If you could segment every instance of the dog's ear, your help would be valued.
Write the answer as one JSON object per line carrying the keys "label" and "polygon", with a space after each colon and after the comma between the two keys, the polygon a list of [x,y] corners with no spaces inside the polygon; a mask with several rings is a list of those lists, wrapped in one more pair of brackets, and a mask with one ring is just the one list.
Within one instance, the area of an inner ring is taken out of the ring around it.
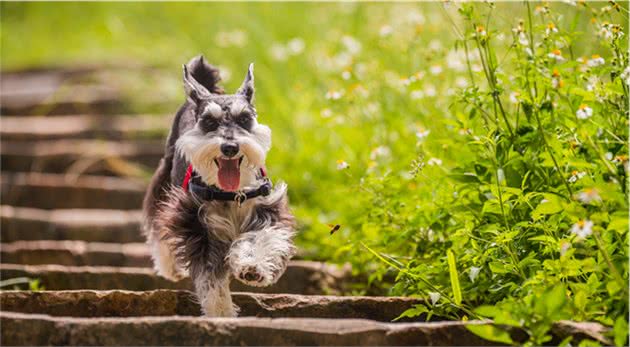
{"label": "dog's ear", "polygon": [[188,100],[198,105],[201,100],[209,97],[211,93],[192,76],[189,70],[187,65],[183,65],[183,80],[186,93]]}
{"label": "dog's ear", "polygon": [[255,89],[254,88],[254,65],[252,62],[249,66],[247,74],[240,88],[238,89],[237,94],[242,95],[246,98],[249,103],[253,103]]}

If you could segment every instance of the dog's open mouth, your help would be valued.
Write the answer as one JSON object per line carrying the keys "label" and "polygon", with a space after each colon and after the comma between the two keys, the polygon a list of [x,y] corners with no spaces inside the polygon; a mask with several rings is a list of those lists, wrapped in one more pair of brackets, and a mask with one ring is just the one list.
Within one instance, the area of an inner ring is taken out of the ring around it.
{"label": "dog's open mouth", "polygon": [[216,158],[215,163],[218,168],[218,182],[221,189],[227,191],[233,192],[238,190],[240,183],[240,166],[242,162],[243,158],[242,156],[239,158],[232,159],[226,158]]}

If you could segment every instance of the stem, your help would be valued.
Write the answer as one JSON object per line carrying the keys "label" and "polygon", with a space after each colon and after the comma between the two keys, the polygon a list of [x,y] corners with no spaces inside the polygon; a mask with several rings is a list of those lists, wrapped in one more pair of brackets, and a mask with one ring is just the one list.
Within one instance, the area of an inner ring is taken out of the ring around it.
{"label": "stem", "polygon": [[628,292],[627,281],[625,281],[612,262],[608,253],[604,247],[603,243],[600,237],[598,232],[594,232],[593,234],[596,241],[597,245],[613,275],[613,276],[620,286],[624,291],[627,298]]}
{"label": "stem", "polygon": [[565,185],[569,193],[569,197],[565,197],[569,202],[571,196],[573,196],[572,189],[567,181],[561,174],[560,168],[554,155],[552,150],[547,142],[543,127],[542,128],[542,123],[540,119],[538,109],[537,111],[533,112],[536,118],[539,132],[540,132],[543,143],[554,164],[556,171],[560,177],[560,178]]}

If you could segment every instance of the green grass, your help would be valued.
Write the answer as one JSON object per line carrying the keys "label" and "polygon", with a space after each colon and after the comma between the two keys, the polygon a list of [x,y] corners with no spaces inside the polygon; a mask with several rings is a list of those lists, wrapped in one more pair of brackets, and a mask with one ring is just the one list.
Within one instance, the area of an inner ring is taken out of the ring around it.
{"label": "green grass", "polygon": [[[152,75],[129,88],[139,94],[168,101],[159,109],[139,109],[172,113],[183,99],[180,65],[199,52],[231,73],[226,88],[233,91],[240,83],[250,61],[256,64],[257,105],[260,121],[272,126],[274,143],[268,164],[272,178],[288,181],[292,204],[300,222],[299,245],[324,260],[352,263],[355,271],[369,275],[370,285],[386,289],[389,294],[426,297],[427,307],[415,307],[408,317],[425,312],[455,318],[493,317],[498,322],[526,327],[533,344],[545,343],[551,321],[561,319],[596,320],[614,328],[616,344],[626,342],[628,305],[628,90],[627,3],[600,3],[564,4],[520,3],[472,4],[414,3],[398,4],[374,3],[86,3],[82,4],[2,3],[2,67],[7,69],[43,65],[126,62],[156,65],[167,71],[161,80]],[[620,24],[621,38],[606,38],[603,23]],[[303,41],[304,50],[281,56],[289,41],[296,47]],[[485,331],[500,341],[510,337],[501,332]],[[329,236],[329,223],[342,225],[339,231]],[[590,109],[593,115],[584,119],[577,117]],[[350,165],[338,171],[338,160]],[[588,231],[584,238],[570,231]],[[599,54],[605,63],[595,66]]]}

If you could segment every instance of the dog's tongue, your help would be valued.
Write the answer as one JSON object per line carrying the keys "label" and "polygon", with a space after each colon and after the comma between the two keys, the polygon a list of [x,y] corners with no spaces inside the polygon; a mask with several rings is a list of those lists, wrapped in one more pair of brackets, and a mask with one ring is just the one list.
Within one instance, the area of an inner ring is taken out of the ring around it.
{"label": "dog's tongue", "polygon": [[218,181],[221,189],[232,192],[238,190],[240,182],[239,159],[218,159],[219,166],[218,175]]}

